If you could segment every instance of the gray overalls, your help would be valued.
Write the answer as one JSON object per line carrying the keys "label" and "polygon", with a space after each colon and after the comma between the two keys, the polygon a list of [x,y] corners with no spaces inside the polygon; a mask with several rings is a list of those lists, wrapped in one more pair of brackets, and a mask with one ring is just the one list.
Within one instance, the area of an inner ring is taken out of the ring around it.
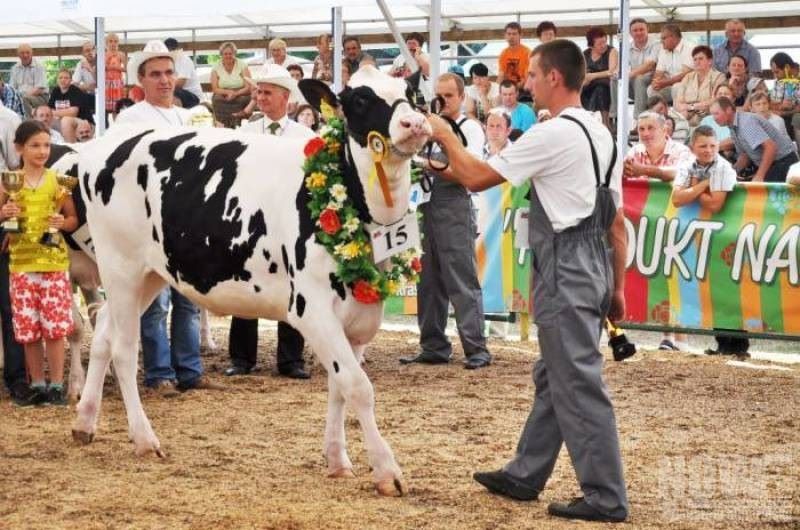
{"label": "gray overalls", "polygon": [[[448,302],[453,304],[458,332],[466,357],[480,356],[488,359],[489,355],[483,334],[484,318],[481,287],[477,275],[477,262],[475,252],[475,241],[477,227],[471,199],[465,187],[432,175],[431,200],[420,206],[423,213],[422,270],[417,291],[421,351],[448,360],[452,352],[452,346],[445,333],[448,316]],[[433,160],[446,162],[446,155],[440,151],[430,154]]]}
{"label": "gray overalls", "polygon": [[529,222],[529,238],[532,251],[534,317],[538,330],[538,338],[541,355],[534,366],[535,397],[533,407],[520,438],[515,457],[503,470],[536,490],[542,490],[554,467],[563,441],[566,445],[585,499],[593,507],[610,516],[627,516],[628,507],[614,412],[602,375],[603,358],[598,348],[602,325],[609,309],[613,287],[612,253],[606,234],[617,212],[608,186],[616,158],[616,148],[603,185],[600,179],[598,159],[589,134],[581,123],[569,116],[560,116],[580,125],[591,146],[597,189],[596,203],[592,214],[575,226],[556,234],[542,206],[534,182]]}

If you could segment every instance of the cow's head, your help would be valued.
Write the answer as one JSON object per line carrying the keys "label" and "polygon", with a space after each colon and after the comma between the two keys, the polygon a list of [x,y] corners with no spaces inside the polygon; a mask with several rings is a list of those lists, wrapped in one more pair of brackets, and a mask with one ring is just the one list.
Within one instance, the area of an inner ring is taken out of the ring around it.
{"label": "cow's head", "polygon": [[[390,224],[404,215],[408,207],[410,183],[410,159],[430,139],[431,129],[424,115],[417,111],[409,102],[408,96],[410,88],[404,80],[391,77],[370,66],[365,66],[357,71],[351,78],[348,86],[337,97],[326,84],[315,80],[301,80],[300,89],[311,105],[319,109],[322,100],[334,108],[340,108],[346,119],[349,149],[352,156],[352,161],[363,188],[370,215],[377,223]],[[376,170],[375,160],[379,158],[388,187],[389,201],[380,183],[368,176]]]}

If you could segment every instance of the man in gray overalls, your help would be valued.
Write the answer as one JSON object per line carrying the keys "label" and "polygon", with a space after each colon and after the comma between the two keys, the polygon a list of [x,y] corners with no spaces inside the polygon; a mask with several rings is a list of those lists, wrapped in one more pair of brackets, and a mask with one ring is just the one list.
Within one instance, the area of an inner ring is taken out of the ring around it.
{"label": "man in gray overalls", "polygon": [[476,192],[507,180],[516,186],[530,180],[532,184],[530,239],[533,256],[534,312],[541,355],[534,365],[535,399],[533,409],[524,428],[514,458],[499,471],[475,473],[474,478],[492,492],[519,500],[536,500],[553,470],[561,445],[565,442],[584,496],[569,503],[551,503],[547,510],[553,516],[596,521],[621,522],[629,513],[614,412],[602,375],[603,358],[597,348],[604,319],[619,320],[624,316],[624,276],[626,244],[621,205],[621,160],[617,158],[612,135],[589,113],[580,107],[580,93],[586,69],[581,51],[572,41],[554,40],[533,50],[526,87],[534,93],[538,107],[548,109],[555,118],[531,128],[516,143],[484,163],[467,156],[445,124],[435,116],[430,118],[435,138],[447,152],[452,170],[449,176]]}
{"label": "man in gray overalls", "polygon": [[[484,319],[481,287],[477,275],[477,262],[475,252],[476,223],[470,194],[464,186],[429,174],[432,180],[430,201],[420,206],[423,213],[423,242],[422,268],[417,294],[421,352],[413,357],[400,358],[401,363],[445,364],[449,362],[452,354],[452,345],[445,334],[449,302],[453,305],[459,337],[465,354],[465,369],[477,369],[490,365],[491,359],[483,332]],[[475,157],[480,157],[485,140],[483,129],[477,121],[468,118],[460,111],[464,98],[464,85],[462,77],[446,72],[438,78],[435,91],[443,103],[441,114],[452,120],[460,131],[465,148]],[[430,157],[434,160],[442,163],[446,158],[440,150],[435,150]]]}

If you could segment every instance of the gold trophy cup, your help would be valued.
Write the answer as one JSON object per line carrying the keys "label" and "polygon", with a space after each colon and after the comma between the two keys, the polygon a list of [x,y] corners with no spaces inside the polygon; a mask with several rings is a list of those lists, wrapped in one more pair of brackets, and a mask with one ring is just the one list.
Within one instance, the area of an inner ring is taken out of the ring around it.
{"label": "gold trophy cup", "polygon": [[[57,181],[59,185],[59,189],[53,207],[53,214],[59,212],[66,198],[72,194],[72,190],[78,185],[78,178],[67,175],[57,174]],[[42,236],[40,243],[46,246],[55,247],[59,247],[64,239],[57,228],[50,227]]]}
{"label": "gold trophy cup", "polygon": [[[17,195],[24,185],[24,173],[21,171],[3,171],[1,177],[2,186],[8,195],[10,200],[16,202]],[[3,224],[3,228],[6,233],[17,233],[21,232],[20,222],[18,218],[15,216],[7,219]]]}

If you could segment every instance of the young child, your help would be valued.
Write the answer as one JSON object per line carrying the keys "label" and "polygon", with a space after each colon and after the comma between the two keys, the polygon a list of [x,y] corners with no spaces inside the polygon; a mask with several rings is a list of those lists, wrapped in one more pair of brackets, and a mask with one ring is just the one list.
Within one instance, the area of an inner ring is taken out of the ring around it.
{"label": "young child", "polygon": [[[71,232],[77,228],[77,218],[72,198],[60,194],[55,172],[44,166],[50,155],[50,136],[48,128],[42,123],[31,120],[23,122],[17,129],[13,143],[21,158],[24,175],[24,186],[17,196],[17,202],[5,200],[0,211],[3,220],[13,216],[19,216],[22,232],[10,235],[10,290],[14,332],[17,341],[24,345],[26,362],[31,380],[31,397],[27,405],[47,403],[58,405],[66,405],[64,389],[64,339],[73,329],[71,309],[71,289],[67,274],[68,264],[67,250],[63,238],[58,247],[41,244],[42,236],[50,227]],[[44,358],[46,353],[49,368],[50,386],[45,385]]]}
{"label": "young child", "polygon": [[764,118],[780,132],[788,137],[788,133],[784,119],[780,115],[772,113],[770,106],[770,102],[768,94],[759,91],[752,94],[749,100],[752,112],[757,114]]}
{"label": "young child", "polygon": [[737,182],[736,172],[730,163],[718,154],[718,141],[712,128],[705,126],[699,126],[692,133],[690,146],[694,158],[678,169],[673,185],[672,201],[674,206],[679,207],[689,204],[695,201],[699,201],[702,207],[709,210],[713,213],[719,212],[723,206],[727,195],[733,189]]}

